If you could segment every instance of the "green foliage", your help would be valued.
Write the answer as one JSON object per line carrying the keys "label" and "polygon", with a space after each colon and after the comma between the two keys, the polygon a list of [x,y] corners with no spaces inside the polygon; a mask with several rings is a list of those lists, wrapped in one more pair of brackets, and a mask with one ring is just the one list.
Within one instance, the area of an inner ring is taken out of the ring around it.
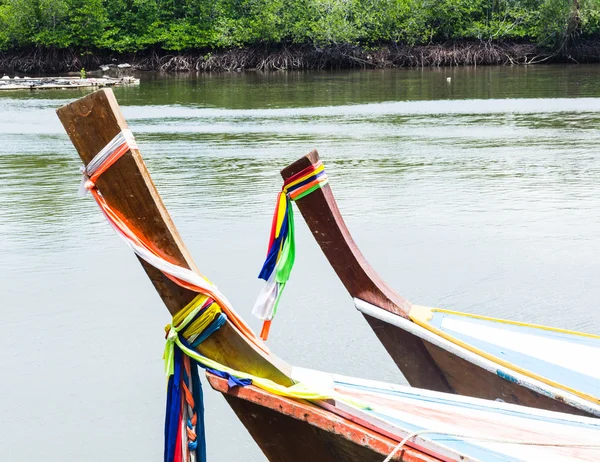
{"label": "green foliage", "polygon": [[539,19],[536,30],[540,42],[544,44],[555,45],[562,43],[566,38],[569,32],[569,26],[572,20],[573,8],[573,0],[547,0],[540,5],[539,12]]}
{"label": "green foliage", "polygon": [[600,0],[580,0],[580,8],[579,10],[583,32],[589,35],[598,35],[600,32]]}
{"label": "green foliage", "polygon": [[24,49],[33,47],[130,52],[152,49],[174,50],[211,49],[252,45],[294,44],[310,44],[317,46],[336,44],[356,44],[371,46],[384,43],[426,44],[461,39],[489,41],[508,40],[531,41],[558,48],[574,38],[596,36],[600,30],[600,0],[0,0],[0,50]]}
{"label": "green foliage", "polygon": [[0,50],[8,49],[15,45],[13,42],[13,36],[10,25],[13,14],[11,5],[7,3],[2,3],[0,0]]}
{"label": "green foliage", "polygon": [[61,48],[68,47],[71,43],[71,35],[68,31],[71,20],[69,16],[69,5],[66,0],[39,0],[39,13],[32,15],[36,28],[30,32],[35,35],[33,35],[35,43],[46,46]]}

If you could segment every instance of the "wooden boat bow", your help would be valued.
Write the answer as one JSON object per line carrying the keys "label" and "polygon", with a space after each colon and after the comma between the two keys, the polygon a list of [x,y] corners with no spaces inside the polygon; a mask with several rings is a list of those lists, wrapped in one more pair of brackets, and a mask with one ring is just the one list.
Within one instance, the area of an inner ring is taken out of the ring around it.
{"label": "wooden boat bow", "polygon": [[[96,186],[109,206],[118,211],[131,228],[135,229],[169,261],[179,266],[199,272],[183,242],[149,174],[138,149],[132,148],[97,180]],[[102,89],[58,109],[57,114],[85,165],[122,130],[128,128],[112,90]],[[221,329],[212,335],[198,347],[198,351],[205,356],[234,369],[270,379],[282,385],[291,385],[290,367],[273,355],[267,355],[253,345],[228,321]],[[166,277],[162,272],[140,259],[141,264],[170,313],[174,315],[194,298],[197,293],[179,286]]]}
{"label": "wooden boat bow", "polygon": [[[298,207],[310,230],[329,262],[351,296],[363,300],[407,319],[412,305],[388,286],[368,263],[356,245],[341,215],[330,186],[327,185],[296,201]],[[424,341],[404,330],[387,328],[384,322],[365,314],[365,318],[379,339],[411,385],[432,390],[449,392],[453,391],[427,349]],[[319,161],[318,151],[314,150],[280,171],[284,181]]]}
{"label": "wooden boat bow", "polygon": [[[531,325],[518,327],[516,323],[443,310],[412,305],[387,286],[367,262],[357,247],[343,220],[328,182],[321,188],[297,200],[296,203],[308,226],[329,262],[381,342],[411,385],[421,388],[507,402],[545,409],[583,415],[600,415],[599,400],[587,383],[596,377],[594,370],[580,376],[576,369],[569,377],[568,366],[562,374],[560,370],[551,377],[544,376],[546,364],[553,365],[551,354],[537,362],[534,352],[531,361],[519,359],[527,357],[527,352],[512,351],[516,345],[507,340],[503,343],[501,338],[510,338],[508,330],[503,334],[494,329],[494,325],[521,329],[519,335],[529,335],[527,342],[539,342],[545,340],[533,337],[533,332],[552,332],[561,330]],[[318,152],[312,151],[280,172],[285,180],[319,161]],[[490,352],[468,343],[477,332],[468,332],[469,328],[478,329],[476,322],[483,323],[479,328],[495,333],[495,343],[486,344],[484,339],[480,339]],[[442,324],[462,322],[462,334],[452,331],[444,332]],[[570,336],[576,346],[587,335],[564,331],[561,335]],[[509,362],[507,358],[520,361],[522,365]],[[587,391],[576,389],[587,384]],[[584,348],[594,348],[596,344],[591,343]],[[464,327],[467,321],[471,322],[470,327]]]}
{"label": "wooden boat bow", "polygon": [[[300,199],[296,203],[310,229],[326,257],[351,296],[355,297],[384,308],[389,311],[407,318],[411,305],[407,300],[399,295],[384,282],[366,260],[355,243],[343,219],[329,185],[325,186]],[[314,150],[281,171],[281,175],[285,180],[300,172],[319,161],[318,151]]]}

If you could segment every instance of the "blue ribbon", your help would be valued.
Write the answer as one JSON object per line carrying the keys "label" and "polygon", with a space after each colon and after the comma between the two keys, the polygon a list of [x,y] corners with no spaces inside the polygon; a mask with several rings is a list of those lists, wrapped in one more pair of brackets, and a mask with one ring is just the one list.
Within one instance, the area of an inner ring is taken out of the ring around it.
{"label": "blue ribbon", "polygon": [[287,238],[289,226],[288,225],[288,219],[289,199],[286,199],[286,209],[279,236],[275,239],[269,250],[266,258],[258,277],[263,280],[267,281],[274,270],[276,266],[279,252],[282,247],[282,242]]}
{"label": "blue ribbon", "polygon": [[166,409],[165,422],[165,431],[164,462],[174,462],[175,447],[178,443],[177,438],[181,408],[181,389],[180,384],[182,376],[182,353],[179,348],[175,348],[174,355],[174,374],[170,376],[168,380]]}
{"label": "blue ribbon", "polygon": [[[190,366],[192,386],[193,390],[192,389],[195,405],[195,411],[197,415],[196,434],[197,437],[195,442],[191,442],[190,443],[190,450],[196,450],[196,460],[199,462],[206,462],[206,438],[205,431],[204,410],[203,389],[199,377],[197,363],[194,361],[190,361]],[[192,447],[192,443],[194,443],[196,447]]]}
{"label": "blue ribbon", "polygon": [[191,348],[194,349],[213,333],[219,329],[225,324],[227,320],[227,316],[222,312],[218,317],[214,319],[198,337],[194,341],[191,345]]}
{"label": "blue ribbon", "polygon": [[206,367],[205,368],[206,370],[214,375],[228,380],[228,387],[233,388],[238,386],[243,387],[248,386],[252,384],[252,379],[241,379],[236,377],[232,375],[227,372],[216,370]]}

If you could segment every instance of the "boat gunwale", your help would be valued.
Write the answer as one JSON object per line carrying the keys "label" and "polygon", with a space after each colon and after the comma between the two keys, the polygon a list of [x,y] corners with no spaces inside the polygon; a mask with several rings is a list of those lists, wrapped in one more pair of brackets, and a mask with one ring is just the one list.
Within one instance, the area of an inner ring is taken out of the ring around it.
{"label": "boat gunwale", "polygon": [[[457,311],[436,307],[430,307],[413,304],[411,311],[409,315],[412,321],[421,325],[423,317],[420,311],[425,310],[459,316],[511,325],[515,326],[532,328],[552,332],[596,339],[600,339],[600,335],[593,334],[548,326],[539,324],[535,324],[519,321],[515,321],[475,314]],[[412,315],[412,309],[415,309],[415,316]]]}
{"label": "boat gunwale", "polygon": [[477,366],[506,380],[514,382],[549,398],[560,401],[587,413],[600,417],[600,405],[561,388],[550,385],[506,366],[495,362],[491,359],[475,353],[468,349],[434,333],[416,323],[394,314],[382,308],[355,297],[354,303],[357,310],[363,314],[374,317],[386,323],[410,332],[414,335],[447,351]]}

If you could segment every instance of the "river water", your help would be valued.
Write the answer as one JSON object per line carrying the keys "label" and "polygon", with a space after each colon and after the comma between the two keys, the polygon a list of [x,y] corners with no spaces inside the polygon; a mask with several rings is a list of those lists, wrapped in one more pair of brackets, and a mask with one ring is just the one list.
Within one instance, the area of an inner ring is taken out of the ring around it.
{"label": "river water", "polygon": [[[260,324],[249,312],[262,283],[255,278],[264,256],[275,196],[281,185],[279,169],[317,147],[329,173],[331,185],[351,231],[370,262],[397,291],[415,303],[561,327],[600,334],[599,298],[600,212],[600,82],[597,66],[484,68],[180,76],[143,75],[140,87],[114,89],[164,201],[199,267],[226,293],[239,313],[257,330]],[[8,461],[118,460],[161,461],[165,386],[161,357],[168,314],[136,260],[104,222],[91,198],[77,198],[79,160],[53,110],[83,94],[78,90],[31,93],[0,93],[0,280],[2,332],[0,358],[4,373],[0,387],[0,459]],[[269,343],[275,353],[295,365],[396,382],[403,380],[334,275],[298,214],[296,268],[284,295]],[[265,459],[221,397],[205,386],[208,451],[212,462],[242,457],[248,462]]]}

